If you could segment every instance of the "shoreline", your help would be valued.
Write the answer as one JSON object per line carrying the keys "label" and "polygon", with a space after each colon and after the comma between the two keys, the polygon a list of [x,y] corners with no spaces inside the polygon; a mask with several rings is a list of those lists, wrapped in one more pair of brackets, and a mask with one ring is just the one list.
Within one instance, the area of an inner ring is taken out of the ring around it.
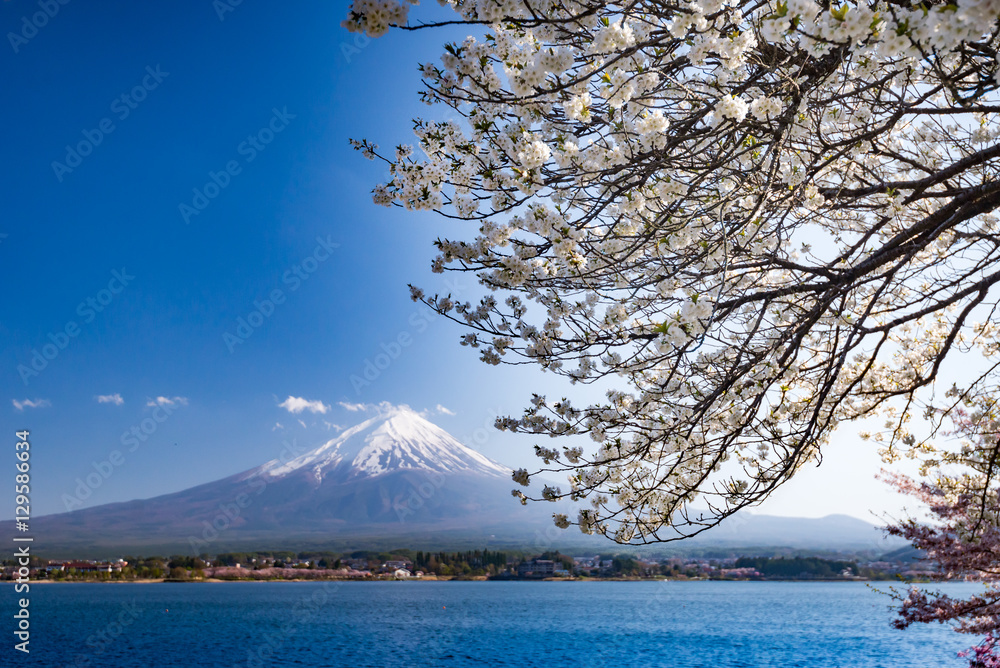
{"label": "shoreline", "polygon": [[[923,579],[907,580],[859,578],[846,579],[842,578],[786,579],[759,579],[689,578],[685,579],[663,578],[543,578],[539,579],[519,578],[496,578],[490,579],[485,576],[476,576],[468,578],[443,576],[443,577],[397,579],[381,578],[307,578],[287,579],[283,578],[253,579],[248,578],[232,579],[210,578],[172,579],[168,578],[150,579],[106,580],[91,579],[69,580],[50,580],[46,579],[30,580],[27,584],[102,584],[204,584],[227,583],[273,583],[346,582],[372,583],[377,582],[558,582],[569,583],[610,582],[626,583],[643,582],[746,582],[769,583],[779,582],[816,583],[858,583],[891,582],[899,584],[923,584],[937,582]],[[0,585],[7,583],[16,584],[17,580],[0,580]]]}

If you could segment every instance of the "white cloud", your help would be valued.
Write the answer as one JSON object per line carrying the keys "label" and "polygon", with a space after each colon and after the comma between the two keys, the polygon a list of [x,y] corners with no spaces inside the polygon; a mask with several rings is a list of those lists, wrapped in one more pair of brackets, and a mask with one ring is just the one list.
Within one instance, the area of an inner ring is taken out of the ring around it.
{"label": "white cloud", "polygon": [[440,404],[436,404],[436,410],[440,413],[451,416],[455,416],[456,414],[455,412]]}
{"label": "white cloud", "polygon": [[50,400],[45,399],[37,399],[33,400],[27,399],[22,400],[24,401],[12,400],[13,405],[18,411],[22,411],[26,408],[38,408],[51,406]]}
{"label": "white cloud", "polygon": [[284,427],[280,422],[276,422],[272,430],[273,431],[280,429],[284,429]]}
{"label": "white cloud", "polygon": [[392,412],[400,410],[414,410],[406,404],[393,404],[387,401],[383,401],[377,404],[371,403],[360,403],[338,402],[340,406],[351,412],[374,412],[378,414]]}
{"label": "white cloud", "polygon": [[124,400],[120,394],[121,393],[117,393],[109,395],[96,395],[95,398],[98,403],[111,403],[117,406],[123,405]]}
{"label": "white cloud", "polygon": [[336,431],[340,431],[345,428],[340,425],[323,420],[323,424],[325,425],[327,430],[331,430],[332,429]]}
{"label": "white cloud", "polygon": [[172,398],[161,396],[159,396],[154,399],[147,400],[146,406],[150,407],[165,406],[174,406],[179,405],[184,406],[188,405],[188,398],[176,396]]}
{"label": "white cloud", "polygon": [[330,410],[330,406],[324,404],[318,400],[311,401],[304,398],[290,396],[283,402],[278,404],[278,406],[284,408],[291,413],[296,414],[306,411],[313,413],[325,414]]}
{"label": "white cloud", "polygon": [[308,428],[306,423],[303,420],[299,419],[296,421],[304,428]]}

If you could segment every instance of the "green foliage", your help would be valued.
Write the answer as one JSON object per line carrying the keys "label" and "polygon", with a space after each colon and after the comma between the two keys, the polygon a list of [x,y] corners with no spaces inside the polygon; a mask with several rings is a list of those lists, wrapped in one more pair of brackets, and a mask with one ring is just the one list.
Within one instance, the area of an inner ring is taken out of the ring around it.
{"label": "green foliage", "polygon": [[789,578],[808,577],[828,578],[833,577],[840,577],[843,571],[847,570],[853,575],[858,575],[859,571],[856,562],[830,560],[814,557],[775,558],[759,557],[740,557],[735,564],[735,568],[754,568],[764,576]]}
{"label": "green foliage", "polygon": [[485,550],[474,550],[462,552],[446,553],[416,552],[411,560],[415,569],[443,576],[466,575],[472,576],[491,575],[499,573],[506,569],[509,558],[508,553]]}
{"label": "green foliage", "polygon": [[561,568],[572,571],[575,565],[572,557],[561,553],[557,551],[547,551],[537,558],[554,561]]}
{"label": "green foliage", "polygon": [[631,557],[617,557],[612,560],[612,571],[617,574],[632,576],[642,575],[642,570],[639,564]]}

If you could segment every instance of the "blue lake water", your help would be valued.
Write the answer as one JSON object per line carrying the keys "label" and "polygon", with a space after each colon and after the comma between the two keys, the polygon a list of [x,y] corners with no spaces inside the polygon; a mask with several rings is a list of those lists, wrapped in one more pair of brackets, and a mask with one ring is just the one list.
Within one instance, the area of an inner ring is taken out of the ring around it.
{"label": "blue lake water", "polygon": [[[0,587],[3,623],[2,666],[142,668],[263,666],[384,667],[437,666],[447,667],[496,666],[553,668],[884,667],[964,666],[955,654],[975,641],[938,625],[898,631],[890,627],[889,600],[860,583],[698,582],[460,582],[120,584],[38,584],[30,590],[31,631],[30,656],[14,650],[12,618],[18,596],[9,582]],[[955,583],[944,588],[956,594],[969,594],[978,586]]]}

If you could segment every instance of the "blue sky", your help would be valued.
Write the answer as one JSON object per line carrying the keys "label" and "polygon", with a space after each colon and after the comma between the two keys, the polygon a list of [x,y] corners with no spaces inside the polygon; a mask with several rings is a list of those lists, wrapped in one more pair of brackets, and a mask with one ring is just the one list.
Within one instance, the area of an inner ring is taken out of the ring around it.
{"label": "blue sky", "polygon": [[[3,3],[0,61],[9,103],[4,113],[3,215],[0,226],[0,261],[6,287],[0,306],[0,370],[5,396],[0,412],[12,443],[14,429],[30,429],[33,443],[33,499],[36,515],[63,511],[67,495],[117,449],[124,458],[83,503],[87,506],[171,492],[247,469],[278,456],[287,441],[312,448],[365,416],[340,404],[389,402],[409,404],[484,453],[511,466],[533,465],[532,439],[491,432],[496,413],[518,413],[535,390],[574,396],[573,390],[531,369],[486,367],[458,343],[459,328],[423,312],[409,298],[406,284],[474,295],[472,280],[450,285],[429,270],[435,237],[463,235],[463,225],[432,216],[373,206],[369,189],[385,177],[384,169],[349,149],[348,138],[370,138],[384,147],[410,141],[410,118],[442,113],[419,103],[417,65],[437,57],[448,33],[395,34],[370,42],[340,28],[348,2],[302,2],[279,6],[246,2],[223,12],[210,0],[152,4],[114,2],[58,4],[58,13],[27,27],[42,5],[18,1]],[[789,515],[856,514],[892,503],[871,476],[879,466],[870,449],[848,435],[820,472],[809,472],[765,511]],[[292,412],[280,406],[290,395],[330,407],[326,413]],[[145,437],[134,449],[122,445],[122,436],[135,428]],[[360,385],[367,363],[385,365]],[[858,471],[857,458],[871,458],[871,467]]]}

